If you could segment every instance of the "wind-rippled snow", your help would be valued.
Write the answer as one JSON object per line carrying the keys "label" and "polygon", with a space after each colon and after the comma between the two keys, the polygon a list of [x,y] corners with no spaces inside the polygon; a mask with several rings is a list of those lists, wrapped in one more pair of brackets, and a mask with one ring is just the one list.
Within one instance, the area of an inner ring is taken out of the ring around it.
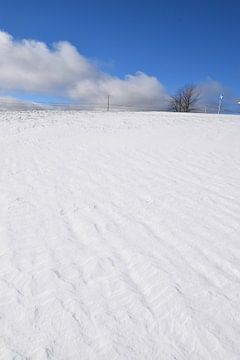
{"label": "wind-rippled snow", "polygon": [[38,359],[158,360],[207,359],[240,359],[240,116],[225,116],[160,113],[35,112],[0,112],[0,360]]}

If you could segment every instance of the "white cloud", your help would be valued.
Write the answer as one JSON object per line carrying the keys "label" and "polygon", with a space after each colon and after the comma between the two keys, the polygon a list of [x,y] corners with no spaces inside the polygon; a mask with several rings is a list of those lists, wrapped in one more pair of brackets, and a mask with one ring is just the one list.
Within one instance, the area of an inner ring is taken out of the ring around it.
{"label": "white cloud", "polygon": [[199,89],[201,94],[202,94],[202,97],[210,99],[213,97],[219,97],[220,94],[226,92],[226,90],[223,85],[219,82],[210,78],[208,78],[203,82],[201,82],[198,86]]}
{"label": "white cloud", "polygon": [[106,96],[110,94],[112,103],[123,105],[145,105],[164,106],[166,102],[167,96],[164,87],[155,77],[151,77],[141,72],[131,75],[127,75],[122,79],[111,76],[103,72],[78,52],[76,48],[68,42],[62,42],[55,43],[50,49],[45,43],[33,40],[16,40],[6,32],[0,31],[0,90],[5,91],[21,91],[66,96],[78,100],[86,102],[97,103],[105,102]]}
{"label": "white cloud", "polygon": [[34,110],[41,109],[47,109],[50,108],[46,105],[42,105],[28,100],[24,100],[18,99],[14,97],[8,96],[0,96],[0,111],[5,110],[31,110],[36,109]]}
{"label": "white cloud", "polygon": [[214,80],[209,77],[205,80],[205,81],[201,82],[198,86],[201,97],[200,103],[208,107],[209,111],[213,110],[213,112],[217,111],[219,99],[220,94],[224,94],[223,102],[223,106],[226,110],[233,109],[233,108],[236,104],[236,99],[232,92],[218,81]]}

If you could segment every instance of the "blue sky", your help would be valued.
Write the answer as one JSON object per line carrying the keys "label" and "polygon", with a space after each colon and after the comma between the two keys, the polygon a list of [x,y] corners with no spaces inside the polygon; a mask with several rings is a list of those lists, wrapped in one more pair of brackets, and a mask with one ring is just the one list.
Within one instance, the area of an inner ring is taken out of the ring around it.
{"label": "blue sky", "polygon": [[236,1],[215,0],[207,1],[178,1],[174,0],[162,1],[124,1],[81,1],[73,0],[13,1],[0,1],[1,8],[0,15],[0,28],[9,33],[16,39],[28,38],[43,41],[49,45],[60,40],[66,40],[76,46],[80,53],[93,61],[107,73],[120,77],[140,71],[158,78],[170,94],[185,83],[200,82],[208,78],[214,79],[233,91],[235,95],[240,95],[240,53],[239,48],[240,20],[240,2]]}

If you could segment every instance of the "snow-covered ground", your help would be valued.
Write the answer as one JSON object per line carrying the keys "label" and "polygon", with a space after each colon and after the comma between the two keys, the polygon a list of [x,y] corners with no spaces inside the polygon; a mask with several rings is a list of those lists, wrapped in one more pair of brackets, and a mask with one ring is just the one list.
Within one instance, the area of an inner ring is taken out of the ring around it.
{"label": "snow-covered ground", "polygon": [[41,112],[0,112],[0,359],[112,360],[223,359],[240,359],[240,116],[186,115],[163,113],[113,113]]}

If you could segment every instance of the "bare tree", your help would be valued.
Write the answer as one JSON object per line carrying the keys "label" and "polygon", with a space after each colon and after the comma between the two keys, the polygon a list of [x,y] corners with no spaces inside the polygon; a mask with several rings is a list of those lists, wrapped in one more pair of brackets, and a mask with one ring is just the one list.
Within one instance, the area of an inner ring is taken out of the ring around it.
{"label": "bare tree", "polygon": [[196,85],[187,85],[177,91],[176,95],[172,96],[171,100],[170,101],[170,110],[177,112],[193,112],[197,110],[197,106],[200,99],[200,95]]}

